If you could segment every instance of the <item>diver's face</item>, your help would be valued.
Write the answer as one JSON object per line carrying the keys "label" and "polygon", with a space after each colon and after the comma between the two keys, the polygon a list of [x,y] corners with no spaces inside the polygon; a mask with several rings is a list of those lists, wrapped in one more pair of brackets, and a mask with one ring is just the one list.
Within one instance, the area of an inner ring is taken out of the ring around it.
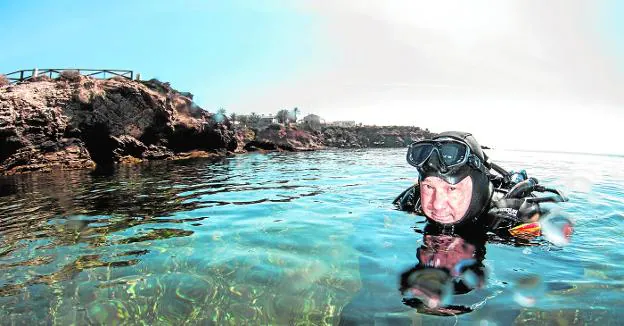
{"label": "diver's face", "polygon": [[428,177],[420,182],[420,195],[422,208],[426,216],[435,221],[442,224],[452,224],[457,222],[464,217],[470,205],[473,185],[471,177],[467,176],[463,180],[456,184],[452,185],[437,177]]}

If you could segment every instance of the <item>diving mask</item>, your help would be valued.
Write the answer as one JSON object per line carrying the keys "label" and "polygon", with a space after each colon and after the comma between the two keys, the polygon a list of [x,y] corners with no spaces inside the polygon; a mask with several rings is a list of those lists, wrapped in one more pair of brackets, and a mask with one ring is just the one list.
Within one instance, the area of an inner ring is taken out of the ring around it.
{"label": "diving mask", "polygon": [[[482,162],[480,158],[472,153],[470,147],[465,143],[450,137],[445,137],[432,140],[428,140],[412,143],[409,147],[407,153],[407,160],[409,164],[419,169],[425,169],[425,163],[435,162],[436,167],[442,174],[450,173],[468,163],[477,169],[482,169]],[[436,160],[430,160],[434,154]]]}

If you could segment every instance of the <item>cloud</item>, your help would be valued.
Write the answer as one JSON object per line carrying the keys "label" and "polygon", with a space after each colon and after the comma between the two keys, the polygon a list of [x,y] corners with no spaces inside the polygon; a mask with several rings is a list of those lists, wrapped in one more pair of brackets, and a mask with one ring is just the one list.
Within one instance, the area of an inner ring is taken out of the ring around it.
{"label": "cloud", "polygon": [[[623,83],[617,60],[600,29],[598,20],[605,8],[600,2],[574,1],[416,1],[374,1],[353,0],[349,1],[300,1],[298,9],[322,17],[324,23],[317,27],[324,36],[319,47],[324,47],[326,59],[323,68],[301,75],[287,83],[268,85],[248,100],[260,105],[279,107],[285,103],[319,114],[329,120],[347,119],[380,124],[414,124],[437,131],[456,129],[472,131],[495,145],[511,148],[565,149],[573,151],[587,142],[588,132],[603,138],[612,137],[618,127],[614,119],[623,117],[616,109],[624,103]],[[595,149],[600,152],[614,152],[610,145]]]}

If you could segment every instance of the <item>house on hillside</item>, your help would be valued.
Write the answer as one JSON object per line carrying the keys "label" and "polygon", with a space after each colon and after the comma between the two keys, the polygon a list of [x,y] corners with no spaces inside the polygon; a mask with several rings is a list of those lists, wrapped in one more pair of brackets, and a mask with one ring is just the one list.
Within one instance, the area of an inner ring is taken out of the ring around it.
{"label": "house on hillside", "polygon": [[356,122],[354,121],[333,121],[335,122],[331,122],[329,125],[333,126],[342,127],[354,127],[356,126]]}
{"label": "house on hillside", "polygon": [[272,124],[274,124],[278,122],[277,118],[273,115],[261,115],[256,125],[256,127],[261,129],[266,127]]}
{"label": "house on hillside", "polygon": [[325,122],[320,116],[313,114],[307,114],[303,119],[303,123],[314,129],[320,129],[321,125],[325,123]]}

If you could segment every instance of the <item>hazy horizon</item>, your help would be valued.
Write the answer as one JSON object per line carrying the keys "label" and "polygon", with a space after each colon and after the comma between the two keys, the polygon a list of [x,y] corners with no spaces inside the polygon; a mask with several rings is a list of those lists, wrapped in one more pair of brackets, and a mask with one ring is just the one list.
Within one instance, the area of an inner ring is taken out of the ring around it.
{"label": "hazy horizon", "polygon": [[412,125],[435,132],[454,130],[471,131],[482,145],[504,149],[623,155],[624,147],[615,142],[624,114],[621,108],[624,103],[624,25],[619,18],[624,12],[624,3],[613,1],[445,1],[432,3],[424,1],[376,1],[354,0],[334,1],[187,1],[182,4],[154,1],[90,3],[63,1],[0,2],[0,9],[6,18],[0,22],[0,41],[7,46],[0,53],[0,74],[20,69],[64,67],[130,69],[140,73],[144,79],[155,78],[170,82],[174,88],[193,93],[199,106],[213,112],[221,107],[236,113],[275,113],[281,109],[300,108],[300,117],[313,112],[328,121],[351,120],[369,125]]}

